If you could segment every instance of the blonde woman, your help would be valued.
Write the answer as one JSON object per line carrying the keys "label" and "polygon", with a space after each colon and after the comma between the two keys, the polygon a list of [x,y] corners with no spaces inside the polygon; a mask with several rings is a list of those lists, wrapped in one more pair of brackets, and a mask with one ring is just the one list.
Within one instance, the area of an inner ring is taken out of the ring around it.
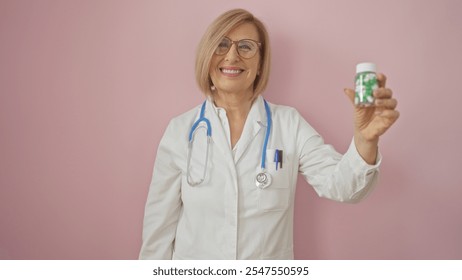
{"label": "blonde woman", "polygon": [[[196,80],[206,99],[203,104],[171,120],[159,145],[145,211],[142,248],[140,254],[140,259],[293,259],[293,224],[294,198],[297,176],[300,172],[320,196],[343,202],[358,202],[369,192],[376,181],[381,157],[378,153],[378,139],[395,121],[400,114],[395,109],[397,104],[390,89],[385,88],[385,75],[378,74],[379,89],[375,91],[376,106],[367,108],[355,109],[355,133],[349,149],[344,155],[337,153],[331,146],[324,143],[320,135],[292,108],[269,103],[261,96],[268,82],[270,67],[270,48],[268,34],[263,24],[248,11],[237,9],[222,14],[210,26],[203,37],[198,49],[196,64]],[[348,89],[345,93],[353,100],[354,92]]]}

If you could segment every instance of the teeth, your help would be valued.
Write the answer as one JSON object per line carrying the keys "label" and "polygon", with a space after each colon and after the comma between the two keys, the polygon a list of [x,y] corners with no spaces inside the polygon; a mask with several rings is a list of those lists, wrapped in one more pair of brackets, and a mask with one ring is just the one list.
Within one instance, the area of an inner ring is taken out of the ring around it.
{"label": "teeth", "polygon": [[222,72],[226,74],[238,74],[242,72],[242,70],[236,69],[222,69]]}

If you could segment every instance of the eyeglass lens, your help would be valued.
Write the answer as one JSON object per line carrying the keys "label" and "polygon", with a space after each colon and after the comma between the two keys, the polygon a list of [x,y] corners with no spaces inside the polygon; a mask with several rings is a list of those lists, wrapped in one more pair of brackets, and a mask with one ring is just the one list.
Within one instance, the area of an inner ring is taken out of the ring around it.
{"label": "eyeglass lens", "polygon": [[246,58],[251,58],[257,53],[258,47],[257,43],[251,40],[247,39],[240,40],[238,41],[234,41],[234,42],[228,38],[225,37],[220,43],[217,48],[215,52],[218,55],[222,55],[227,54],[232,45],[235,43],[237,48],[238,53],[241,57]]}

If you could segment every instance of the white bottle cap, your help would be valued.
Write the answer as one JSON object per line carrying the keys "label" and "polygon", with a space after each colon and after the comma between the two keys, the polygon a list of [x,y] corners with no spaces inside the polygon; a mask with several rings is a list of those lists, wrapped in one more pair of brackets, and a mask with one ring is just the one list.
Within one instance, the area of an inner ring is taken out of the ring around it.
{"label": "white bottle cap", "polygon": [[367,62],[363,62],[365,63],[361,63],[357,64],[356,69],[356,73],[367,72],[376,72],[376,65],[373,63]]}

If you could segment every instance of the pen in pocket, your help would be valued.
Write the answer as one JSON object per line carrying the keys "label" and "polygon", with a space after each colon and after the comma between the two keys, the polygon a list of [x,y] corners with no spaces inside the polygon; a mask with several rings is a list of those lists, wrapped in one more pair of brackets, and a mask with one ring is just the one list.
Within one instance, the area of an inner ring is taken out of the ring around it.
{"label": "pen in pocket", "polygon": [[275,152],[274,157],[274,161],[276,164],[276,170],[278,170],[278,167],[281,168],[283,167],[283,151],[281,150],[276,149]]}

